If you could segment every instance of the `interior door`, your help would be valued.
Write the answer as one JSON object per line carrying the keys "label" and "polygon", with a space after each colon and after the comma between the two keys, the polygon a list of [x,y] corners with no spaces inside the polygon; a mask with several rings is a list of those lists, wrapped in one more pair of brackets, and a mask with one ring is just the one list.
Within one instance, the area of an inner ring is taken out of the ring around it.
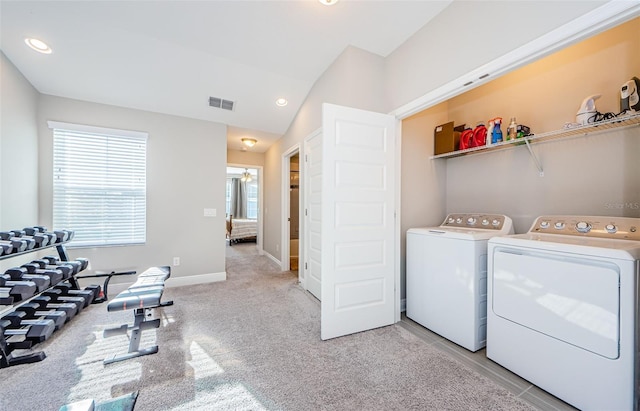
{"label": "interior door", "polygon": [[393,116],[327,104],[323,104],[322,150],[321,285],[321,336],[323,340],[379,327],[394,323],[395,247],[395,128],[396,122]]}
{"label": "interior door", "polygon": [[322,177],[322,131],[317,131],[305,139],[304,150],[304,185],[305,189],[304,202],[305,233],[304,244],[304,276],[306,289],[321,301],[321,241]]}

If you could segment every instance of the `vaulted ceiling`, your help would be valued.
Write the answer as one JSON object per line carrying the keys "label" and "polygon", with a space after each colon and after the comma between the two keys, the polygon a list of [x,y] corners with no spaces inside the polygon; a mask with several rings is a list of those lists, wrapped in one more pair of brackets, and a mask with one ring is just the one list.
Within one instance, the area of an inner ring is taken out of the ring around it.
{"label": "vaulted ceiling", "polygon": [[[240,149],[239,137],[256,137],[260,142],[252,151],[263,151],[286,131],[315,81],[347,46],[351,45],[385,57],[448,5],[451,1],[369,1],[341,0],[332,6],[325,6],[316,0],[265,1],[82,1],[26,1],[0,0],[0,37],[2,50],[38,91],[46,94],[229,124],[229,148]],[[47,55],[34,52],[25,45],[25,37],[35,37],[49,44],[53,52]],[[218,97],[235,102],[232,111],[209,107],[209,97]],[[279,108],[274,102],[281,97],[288,99],[288,105]]]}

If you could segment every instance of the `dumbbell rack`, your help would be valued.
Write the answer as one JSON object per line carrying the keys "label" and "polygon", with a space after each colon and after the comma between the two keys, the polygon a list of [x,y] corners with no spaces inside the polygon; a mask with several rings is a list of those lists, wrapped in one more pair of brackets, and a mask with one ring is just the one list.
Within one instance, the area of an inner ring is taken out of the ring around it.
{"label": "dumbbell rack", "polygon": [[[42,361],[46,356],[43,351],[37,351],[14,358],[8,350],[4,335],[0,336],[0,368],[5,368],[14,365]],[[10,259],[18,256],[40,251],[55,247],[61,261],[69,261],[67,253],[64,246],[69,240],[23,251],[0,256],[0,260]],[[19,301],[10,305],[4,306],[0,305],[0,318],[13,311],[21,305],[27,303],[33,298],[48,290],[44,290],[36,294],[23,301]],[[71,276],[68,280],[74,289],[79,289],[79,285],[75,276]]]}

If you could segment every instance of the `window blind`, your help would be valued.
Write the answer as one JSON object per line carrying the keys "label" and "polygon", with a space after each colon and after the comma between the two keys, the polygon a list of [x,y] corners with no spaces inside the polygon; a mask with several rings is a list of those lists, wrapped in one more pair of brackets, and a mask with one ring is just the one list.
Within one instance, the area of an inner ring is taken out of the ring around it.
{"label": "window blind", "polygon": [[54,149],[53,154],[53,227],[71,229],[75,231],[75,237],[70,246],[102,246],[144,244],[146,239],[146,134],[133,132],[128,135],[102,134],[95,132],[95,127],[90,133],[78,126],[78,130],[53,128]]}

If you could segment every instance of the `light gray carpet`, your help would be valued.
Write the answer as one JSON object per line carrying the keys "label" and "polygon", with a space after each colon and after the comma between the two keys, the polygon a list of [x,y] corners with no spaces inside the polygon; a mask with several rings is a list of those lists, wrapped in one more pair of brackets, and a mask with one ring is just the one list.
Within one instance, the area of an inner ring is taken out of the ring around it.
{"label": "light gray carpet", "polygon": [[1,389],[0,410],[56,410],[65,403],[87,398],[104,400],[140,390],[136,410],[418,410],[531,410],[529,406],[501,387],[439,351],[400,326],[390,326],[324,342],[320,340],[320,303],[297,285],[296,275],[290,272],[281,273],[270,260],[255,253],[255,244],[241,244],[230,247],[227,262],[228,281],[219,283],[166,289],[164,299],[173,299],[176,305],[156,311],[163,323],[160,329],[146,332],[140,347],[159,342],[159,353],[105,366],[101,362],[109,354],[126,352],[128,342],[124,336],[102,339],[102,329],[132,321],[132,313],[106,313],[106,305],[95,305],[85,310],[50,340],[39,346],[49,357],[43,362],[0,370]]}

